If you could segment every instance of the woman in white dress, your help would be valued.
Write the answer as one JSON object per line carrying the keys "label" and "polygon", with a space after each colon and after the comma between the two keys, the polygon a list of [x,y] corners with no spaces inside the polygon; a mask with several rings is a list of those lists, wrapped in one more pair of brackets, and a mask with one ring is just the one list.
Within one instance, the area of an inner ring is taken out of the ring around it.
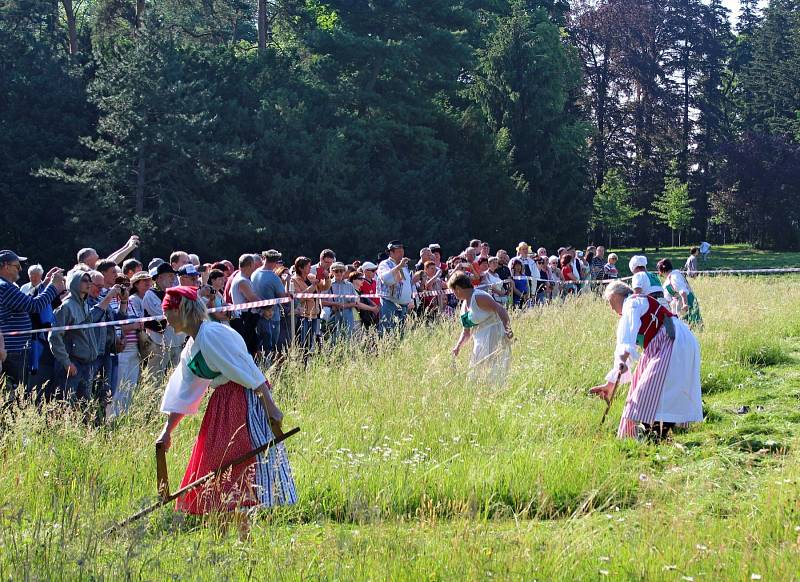
{"label": "woman in white dress", "polygon": [[665,258],[659,261],[657,265],[658,272],[664,278],[663,285],[665,296],[670,300],[670,309],[677,314],[692,327],[701,326],[702,322],[699,305],[695,295],[685,276],[681,272],[674,269],[670,260]]}
{"label": "woman in white dress", "polygon": [[510,341],[513,337],[508,313],[490,294],[473,288],[470,277],[461,270],[452,275],[448,281],[448,286],[462,303],[460,315],[462,331],[457,343],[452,352],[456,358],[462,347],[469,339],[473,339],[473,349],[470,361],[470,378],[500,385],[505,380],[510,364]]}
{"label": "woman in white dress", "polygon": [[[698,343],[688,326],[651,296],[633,294],[633,290],[622,281],[614,281],[608,285],[604,295],[611,307],[620,317],[618,325],[613,369],[606,377],[607,383],[593,388],[589,391],[608,401],[620,369],[622,382],[631,384],[618,430],[617,436],[638,438],[651,433],[658,438],[663,437],[675,425],[701,421],[703,417],[700,378],[700,352]],[[640,360],[634,372],[630,374],[630,367],[635,360]],[[642,349],[641,360],[638,352]]]}

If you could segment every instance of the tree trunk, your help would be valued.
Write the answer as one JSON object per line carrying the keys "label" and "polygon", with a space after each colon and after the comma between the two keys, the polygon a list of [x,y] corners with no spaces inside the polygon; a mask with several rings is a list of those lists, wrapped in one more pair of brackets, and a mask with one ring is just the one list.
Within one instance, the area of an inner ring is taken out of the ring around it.
{"label": "tree trunk", "polygon": [[140,146],[139,151],[137,167],[137,177],[135,195],[135,215],[140,217],[144,215],[144,190],[146,166],[145,153],[145,147],[143,142]]}
{"label": "tree trunk", "polygon": [[267,42],[267,9],[266,0],[258,0],[258,12],[257,16],[258,36],[258,49],[261,53],[266,50]]}
{"label": "tree trunk", "polygon": [[77,31],[75,14],[72,0],[62,0],[62,5],[63,5],[67,21],[68,35],[68,51],[71,56],[77,55],[78,50]]}
{"label": "tree trunk", "polygon": [[143,29],[144,24],[145,4],[145,0],[137,0],[136,5],[136,29],[139,30]]}

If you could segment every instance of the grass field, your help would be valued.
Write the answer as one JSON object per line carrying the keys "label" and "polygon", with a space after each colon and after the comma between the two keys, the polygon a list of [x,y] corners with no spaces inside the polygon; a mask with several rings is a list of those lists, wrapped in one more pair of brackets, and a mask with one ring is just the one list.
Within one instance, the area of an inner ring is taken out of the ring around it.
{"label": "grass field", "polygon": [[[308,370],[289,365],[275,382],[276,398],[287,414],[286,427],[300,425],[303,431],[288,446],[301,499],[296,507],[263,515],[255,524],[249,543],[240,543],[235,534],[197,525],[166,509],[114,538],[104,538],[103,529],[155,499],[154,441],[163,419],[156,413],[162,386],[151,381],[139,392],[132,414],[111,428],[87,429],[71,418],[52,414],[46,419],[30,410],[8,419],[0,437],[0,576],[6,579],[366,579],[713,580],[793,580],[800,570],[800,278],[704,278],[694,281],[707,327],[700,333],[706,421],[660,445],[616,441],[613,435],[625,395],[617,401],[606,427],[598,429],[603,403],[586,395],[586,388],[601,381],[610,364],[616,316],[598,300],[590,296],[516,316],[513,370],[506,385],[491,389],[466,382],[466,353],[453,371],[448,352],[458,333],[454,324],[412,330],[400,345],[377,356],[340,352],[314,361]],[[195,416],[178,427],[168,459],[173,487],[179,482],[201,419]],[[752,412],[736,414],[746,404]]]}
{"label": "grass field", "polygon": [[[800,268],[800,252],[784,252],[762,251],[740,244],[734,245],[713,245],[712,250],[707,260],[699,262],[701,270],[734,269]],[[650,270],[655,270],[655,265],[660,258],[670,258],[676,268],[682,268],[689,254],[692,244],[679,247],[661,247],[657,252],[651,247],[644,250],[648,258]],[[611,252],[615,252],[619,255],[624,275],[628,275],[627,269],[628,261],[632,255],[641,253],[642,249],[617,249],[611,248]]]}

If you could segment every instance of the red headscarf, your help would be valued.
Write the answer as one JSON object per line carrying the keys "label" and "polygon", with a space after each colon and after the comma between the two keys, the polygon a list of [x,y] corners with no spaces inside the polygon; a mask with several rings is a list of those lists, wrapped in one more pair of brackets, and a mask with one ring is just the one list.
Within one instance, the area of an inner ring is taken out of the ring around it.
{"label": "red headscarf", "polygon": [[189,286],[178,286],[176,287],[168,288],[162,303],[162,307],[163,311],[178,309],[184,297],[193,301],[198,301],[197,289]]}

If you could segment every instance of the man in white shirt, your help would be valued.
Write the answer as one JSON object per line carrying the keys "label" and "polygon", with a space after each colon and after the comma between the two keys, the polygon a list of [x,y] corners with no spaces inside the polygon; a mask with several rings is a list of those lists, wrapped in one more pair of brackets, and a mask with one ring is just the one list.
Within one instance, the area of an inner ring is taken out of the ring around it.
{"label": "man in white shirt", "polygon": [[381,298],[381,306],[379,328],[379,333],[383,334],[394,329],[398,325],[402,328],[409,310],[413,307],[413,287],[414,281],[408,267],[409,259],[404,256],[404,245],[399,241],[391,241],[387,246],[389,258],[379,264],[377,273],[378,285],[378,293]]}

